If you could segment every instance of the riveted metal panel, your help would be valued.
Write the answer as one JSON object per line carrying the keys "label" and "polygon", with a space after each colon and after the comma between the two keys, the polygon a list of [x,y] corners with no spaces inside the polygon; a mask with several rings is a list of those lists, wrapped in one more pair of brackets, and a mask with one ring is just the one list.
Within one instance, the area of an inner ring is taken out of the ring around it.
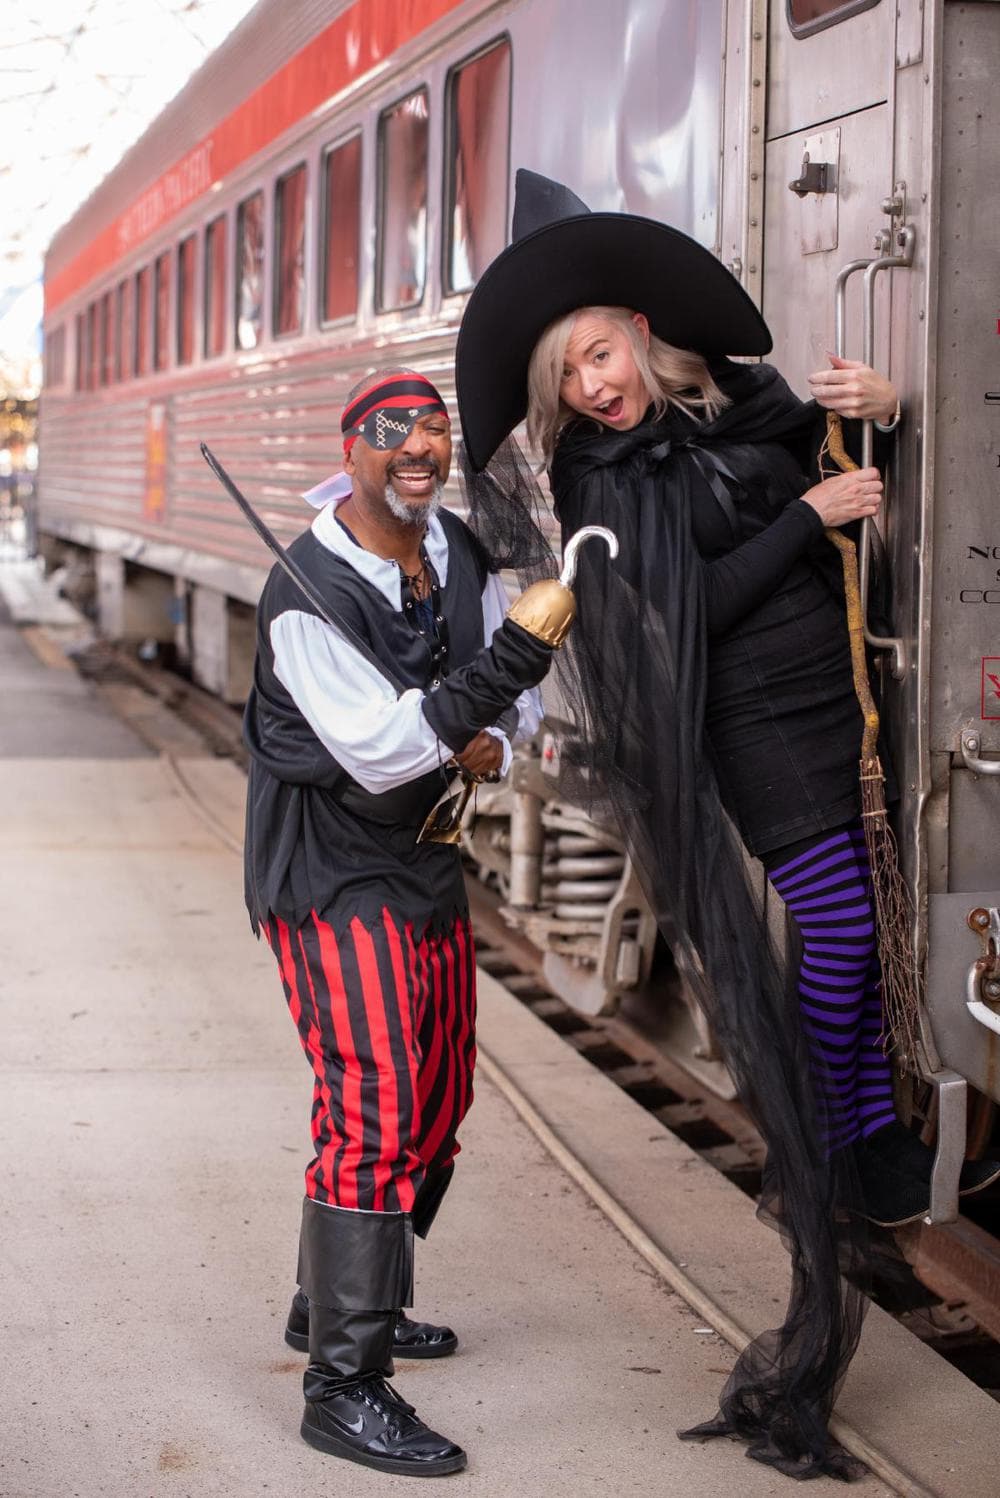
{"label": "riveted metal panel", "polygon": [[876,6],[808,36],[794,37],[790,28],[784,3],[770,5],[768,140],[822,124],[889,99],[895,58],[896,5],[893,0],[880,0]]}
{"label": "riveted metal panel", "polygon": [[[933,749],[955,751],[964,725],[980,730],[984,751],[1000,751],[1000,717],[983,702],[983,658],[1000,656],[1000,305],[997,300],[997,246],[1000,241],[1000,140],[996,128],[996,82],[1000,65],[1000,7],[990,4],[944,5],[943,93],[940,192],[940,294],[937,354],[935,545],[931,719]],[[982,786],[984,796],[1000,797],[1000,782]]]}

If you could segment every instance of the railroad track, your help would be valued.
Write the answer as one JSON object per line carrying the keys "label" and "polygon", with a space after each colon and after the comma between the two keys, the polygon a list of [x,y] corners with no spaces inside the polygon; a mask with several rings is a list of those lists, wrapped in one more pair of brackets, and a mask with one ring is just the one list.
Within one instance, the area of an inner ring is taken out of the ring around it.
{"label": "railroad track", "polygon": [[[504,921],[498,897],[473,876],[468,881],[479,963],[548,1026],[745,1193],[757,1197],[765,1153],[763,1141],[740,1103],[717,1097],[624,1017],[585,1017],[569,1007],[544,983],[540,951]],[[929,1228],[921,1223],[896,1234],[896,1243],[914,1272],[908,1279],[899,1273],[898,1254],[874,1287],[874,1299],[977,1384],[1000,1401],[1000,1202],[972,1198],[955,1224]],[[249,759],[241,738],[239,713],[171,671],[137,661],[133,655],[101,641],[75,656],[76,666],[152,748],[177,754],[177,721],[188,732],[187,751],[230,757],[245,768]]]}

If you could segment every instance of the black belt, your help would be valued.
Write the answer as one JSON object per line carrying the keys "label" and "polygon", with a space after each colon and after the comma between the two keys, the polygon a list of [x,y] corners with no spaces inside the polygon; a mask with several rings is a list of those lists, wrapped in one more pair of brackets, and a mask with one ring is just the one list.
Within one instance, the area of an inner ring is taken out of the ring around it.
{"label": "black belt", "polygon": [[451,773],[442,767],[405,784],[377,794],[366,791],[358,782],[351,779],[333,792],[336,802],[352,814],[375,824],[420,827],[450,783]]}

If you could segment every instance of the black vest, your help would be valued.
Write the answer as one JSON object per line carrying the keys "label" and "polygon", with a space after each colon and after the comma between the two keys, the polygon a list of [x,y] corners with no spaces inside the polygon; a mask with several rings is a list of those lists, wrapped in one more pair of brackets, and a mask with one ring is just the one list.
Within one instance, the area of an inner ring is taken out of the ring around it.
{"label": "black vest", "polygon": [[[369,927],[387,905],[398,919],[420,930],[464,912],[465,898],[456,848],[415,842],[417,831],[449,782],[444,770],[435,770],[384,794],[371,794],[354,779],[319,740],[276,675],[269,631],[275,619],[290,610],[317,616],[318,611],[278,565],[270,573],[258,605],[254,680],[244,714],[244,737],[251,754],[245,844],[245,894],[254,929],[271,913],[298,927],[313,910],[341,930],[356,915]],[[366,644],[399,691],[430,688],[433,670],[429,645],[382,593],[341,557],[322,546],[310,529],[294,541],[288,551],[325,602]],[[448,630],[448,667],[464,666],[483,646],[482,596],[488,569],[481,547],[461,520],[444,510],[439,514],[448,542],[447,580],[439,595]]]}

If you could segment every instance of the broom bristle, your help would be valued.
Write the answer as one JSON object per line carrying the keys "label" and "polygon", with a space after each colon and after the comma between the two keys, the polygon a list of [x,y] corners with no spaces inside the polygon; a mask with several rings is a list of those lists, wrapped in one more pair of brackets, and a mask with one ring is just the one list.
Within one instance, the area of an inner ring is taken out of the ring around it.
{"label": "broom bristle", "polygon": [[888,820],[884,792],[884,775],[878,758],[861,764],[862,817],[872,880],[882,975],[884,1027],[880,1040],[886,1054],[894,1048],[900,1068],[915,1061],[919,1029],[919,981],[911,940],[913,925],[913,908],[908,889],[899,868],[896,840]]}

